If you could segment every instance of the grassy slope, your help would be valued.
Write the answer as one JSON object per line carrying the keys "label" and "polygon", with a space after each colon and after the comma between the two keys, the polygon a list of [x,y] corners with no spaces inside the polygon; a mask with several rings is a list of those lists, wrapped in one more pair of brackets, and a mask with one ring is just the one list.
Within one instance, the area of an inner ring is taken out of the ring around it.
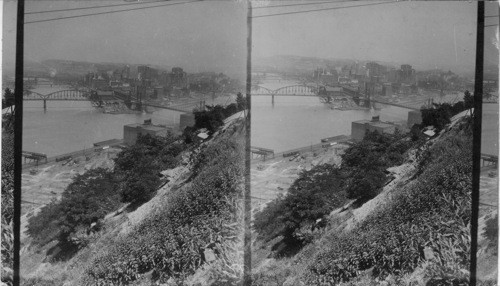
{"label": "grassy slope", "polygon": [[[104,230],[89,237],[91,242],[68,261],[51,263],[44,263],[45,254],[51,244],[42,249],[25,249],[25,257],[31,257],[23,262],[31,265],[36,271],[31,273],[24,285],[94,285],[96,282],[89,273],[104,273],[108,276],[99,282],[109,286],[120,281],[140,285],[150,278],[167,280],[174,273],[167,270],[172,257],[185,257],[188,253],[173,253],[187,248],[184,243],[196,242],[190,250],[206,247],[211,241],[220,242],[210,246],[212,252],[218,253],[215,260],[204,264],[203,252],[196,251],[191,254],[191,261],[177,261],[182,267],[169,269],[174,271],[178,280],[207,281],[213,280],[224,271],[225,278],[236,278],[240,276],[240,266],[239,237],[230,237],[240,230],[232,223],[242,219],[238,208],[239,182],[231,179],[242,171],[243,162],[244,139],[243,125],[241,121],[229,124],[211,140],[183,155],[184,164],[171,172],[170,182],[157,191],[156,196],[136,210],[110,214],[105,219]],[[191,195],[195,198],[206,198],[195,193],[207,191],[211,188],[204,189],[199,187],[208,182],[216,189],[220,182],[230,189],[230,193],[226,193],[225,205],[212,208],[209,213],[200,213],[201,219],[190,221],[187,225],[180,223],[174,228],[168,226],[169,222],[160,218],[167,216],[171,218],[182,215],[176,204],[183,204],[181,210],[197,211],[196,207],[185,202]],[[119,261],[131,266],[129,259],[119,251],[124,249],[136,255],[140,261],[143,254],[149,255],[148,262],[141,265],[134,273],[125,275],[118,269],[122,266],[113,263]],[[162,250],[161,255],[151,250],[138,249],[138,246],[145,245],[156,247],[163,244],[169,238],[181,243],[175,248]],[[222,176],[226,176],[224,180],[213,180],[210,175],[217,171]],[[201,163],[198,159],[200,154],[206,160]],[[162,261],[164,267],[158,267],[158,261]],[[217,234],[221,236],[217,241],[213,239]],[[209,228],[219,226],[219,231]],[[233,148],[221,149],[216,146]],[[111,263],[101,263],[110,259]],[[160,242],[155,245],[154,240]],[[197,237],[191,240],[190,236]],[[197,173],[192,171],[197,168]]]}
{"label": "grassy slope", "polygon": [[[413,150],[403,165],[391,171],[397,174],[396,179],[385,187],[383,192],[373,199],[357,209],[337,210],[332,212],[328,226],[316,235],[315,241],[305,247],[295,257],[279,260],[269,259],[256,268],[254,277],[256,285],[309,285],[338,283],[343,280],[358,285],[376,284],[375,279],[387,280],[390,284],[407,284],[412,281],[422,283],[432,277],[451,277],[465,278],[468,268],[467,252],[469,241],[468,217],[470,217],[470,173],[471,136],[465,136],[464,126],[458,123],[454,128],[428,143],[425,149],[431,152],[420,174],[415,155],[426,153],[421,151]],[[422,255],[423,247],[426,242],[437,259],[427,262]],[[457,183],[445,177],[457,179],[453,174],[461,174]],[[434,238],[434,242],[429,244],[430,236]],[[448,222],[452,220],[457,220],[450,226]],[[440,208],[452,211],[441,212]],[[393,269],[403,269],[399,273]],[[440,234],[449,236],[443,238]],[[437,191],[440,195],[434,196]]]}

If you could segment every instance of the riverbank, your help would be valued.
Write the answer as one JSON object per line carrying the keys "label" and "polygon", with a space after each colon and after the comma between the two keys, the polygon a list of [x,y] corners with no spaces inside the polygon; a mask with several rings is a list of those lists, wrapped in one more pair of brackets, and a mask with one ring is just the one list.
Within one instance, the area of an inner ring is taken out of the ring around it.
{"label": "riverbank", "polygon": [[308,170],[317,165],[329,163],[339,165],[341,161],[340,155],[347,146],[343,145],[338,145],[334,148],[315,148],[308,150],[309,147],[303,149],[299,156],[283,157],[282,153],[276,154],[274,158],[271,158],[264,161],[261,159],[253,159],[251,163],[251,185],[252,215],[263,209],[267,203],[275,199],[280,194],[285,194],[287,190],[303,170]]}
{"label": "riverbank", "polygon": [[74,176],[78,174],[82,174],[89,169],[100,168],[113,168],[113,158],[122,150],[117,148],[109,148],[100,152],[96,152],[85,156],[75,156],[71,161],[51,162],[37,168],[36,173],[31,173],[30,168],[23,169],[22,176],[21,219],[21,240],[25,237],[24,233],[27,223],[27,219],[37,212],[39,209],[53,200],[59,198],[62,193],[71,182]]}
{"label": "riverbank", "polygon": [[[103,152],[101,151],[105,150],[102,145],[98,147],[90,148],[63,154],[57,156],[47,157],[47,159],[41,159],[38,161],[33,161],[22,164],[23,171],[30,169],[30,170],[38,168],[47,164],[61,162],[59,163],[65,164],[69,163],[73,160],[77,160],[76,157],[83,157],[83,159],[97,153]],[[123,145],[123,140],[118,139],[107,140],[113,143],[106,147],[115,147]]]}

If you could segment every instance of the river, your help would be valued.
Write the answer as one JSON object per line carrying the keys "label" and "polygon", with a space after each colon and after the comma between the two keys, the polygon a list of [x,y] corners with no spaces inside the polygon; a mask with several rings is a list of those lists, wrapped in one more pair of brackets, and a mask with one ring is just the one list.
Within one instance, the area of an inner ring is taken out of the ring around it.
{"label": "river", "polygon": [[[168,110],[158,110],[150,114],[104,114],[92,107],[90,102],[80,101],[47,101],[47,112],[43,112],[43,103],[39,101],[25,101],[23,113],[23,150],[27,151],[44,153],[51,157],[91,147],[96,142],[112,139],[123,139],[123,126],[127,124],[140,123],[147,119],[152,119],[154,124],[164,124],[170,126],[178,126],[180,112]],[[364,119],[368,119],[379,114],[382,121],[407,121],[407,109],[385,105],[381,110],[349,110],[343,111],[330,109],[319,101],[317,97],[276,96],[274,108],[271,103],[271,98],[266,96],[254,96],[252,100],[251,145],[271,149],[280,152],[319,143],[321,139],[338,135],[350,135],[351,129],[351,122]],[[498,104],[485,104],[483,111],[483,122],[482,153],[498,154]],[[265,87],[273,89],[297,83],[283,80],[279,81],[274,80],[260,83]],[[35,91],[46,94],[65,87],[44,87]],[[208,97],[207,104],[227,103],[225,98],[216,98],[215,102]]]}
{"label": "river", "polygon": [[[351,123],[358,120],[369,119],[379,114],[381,120],[399,122],[407,120],[409,109],[385,105],[377,105],[383,109],[377,110],[333,110],[321,103],[317,97],[281,96],[276,96],[274,106],[272,105],[270,96],[254,96],[252,100],[251,145],[257,147],[269,148],[279,152],[307,146],[319,143],[322,138],[351,134]],[[498,104],[484,104],[483,114],[482,152],[485,153],[498,155]],[[294,81],[282,80],[264,80],[259,81],[259,85],[273,90],[286,86],[297,85]],[[454,102],[462,98],[463,94],[451,94],[444,97],[436,97],[435,102],[447,101]]]}
{"label": "river", "polygon": [[[382,110],[333,110],[319,101],[318,97],[284,96],[275,96],[275,106],[271,105],[271,96],[256,96],[252,98],[251,133],[251,146],[273,149],[275,153],[320,143],[322,138],[340,135],[351,135],[351,122],[366,119],[370,119],[374,116],[380,115],[380,120],[398,122],[407,121],[408,109],[391,106],[381,106]],[[271,89],[297,84],[296,82],[284,80],[263,80],[258,85]]]}
{"label": "river", "polygon": [[[25,101],[23,108],[23,150],[26,151],[43,153],[51,157],[92,147],[94,143],[111,139],[123,139],[123,125],[143,122],[147,119],[152,119],[153,124],[161,124],[178,128],[181,112],[162,109],[157,109],[152,113],[114,114],[105,114],[93,107],[89,101],[47,101],[47,111],[43,112],[43,101]],[[44,94],[48,94],[58,90],[71,89],[64,86],[44,86],[32,90]],[[208,96],[205,104],[227,103],[227,97],[212,98]]]}

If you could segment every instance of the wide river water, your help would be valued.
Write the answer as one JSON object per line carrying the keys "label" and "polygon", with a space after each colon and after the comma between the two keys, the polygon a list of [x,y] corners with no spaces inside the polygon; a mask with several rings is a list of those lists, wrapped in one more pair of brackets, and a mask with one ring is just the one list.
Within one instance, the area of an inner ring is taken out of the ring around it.
{"label": "wide river water", "polygon": [[[256,96],[252,98],[251,135],[251,146],[273,149],[275,153],[320,143],[322,138],[340,135],[351,135],[351,122],[370,118],[379,114],[382,121],[394,121],[398,122],[407,121],[408,109],[391,106],[385,106],[380,110],[333,110],[319,101],[318,97],[294,96],[276,96],[274,106],[272,105],[270,96]],[[298,84],[292,81],[280,80],[261,81],[258,85],[274,90],[278,88]]]}
{"label": "wide river water", "polygon": [[[142,123],[147,119],[152,119],[153,124],[161,124],[174,127],[178,127],[181,112],[162,109],[158,109],[152,113],[114,114],[103,113],[95,108],[87,101],[47,101],[47,111],[43,112],[43,101],[25,101],[23,108],[23,150],[27,151],[43,153],[50,157],[72,152],[92,147],[94,143],[111,139],[123,139],[123,133],[124,125],[136,123]],[[35,91],[44,95],[58,90],[69,89],[65,87],[55,87],[39,87]],[[225,103],[228,99],[220,97],[214,100],[208,97],[205,104]]]}
{"label": "wide river water", "polygon": [[[340,135],[351,135],[351,122],[370,118],[379,114],[382,121],[407,121],[408,109],[391,106],[384,106],[379,110],[332,110],[319,101],[317,97],[282,96],[276,96],[274,107],[271,103],[271,98],[267,96],[254,96],[252,100],[251,146],[273,149],[275,153],[319,143],[322,138]],[[170,126],[178,126],[180,112],[168,110],[158,110],[149,114],[104,114],[92,107],[90,102],[78,101],[47,101],[47,112],[43,112],[43,103],[39,101],[24,101],[23,128],[23,150],[44,153],[50,156],[55,156],[92,147],[93,143],[106,140],[123,138],[123,126],[127,124],[141,123],[146,119],[152,119],[154,124],[164,124]],[[482,152],[490,154],[498,154],[498,104],[485,104],[483,110],[483,121]],[[273,89],[296,83],[282,80],[264,82],[259,85]],[[37,92],[47,94],[56,88],[46,88]],[[217,102],[206,102],[211,105]]]}
{"label": "wide river water", "polygon": [[[274,107],[270,96],[252,96],[251,141],[252,146],[272,149],[276,152],[280,152],[319,143],[322,138],[340,135],[351,135],[351,122],[366,119],[370,119],[374,116],[379,115],[382,121],[392,121],[396,122],[407,121],[408,109],[393,106],[377,104],[380,110],[333,110],[322,103],[315,97],[283,96],[276,96]],[[499,104],[484,104],[483,110],[482,143],[482,153],[498,155],[498,117]],[[274,90],[282,87],[298,84],[292,81],[280,80],[267,81],[263,80],[258,85]],[[437,98],[434,102],[447,101],[455,102],[464,95],[447,95],[442,99]]]}

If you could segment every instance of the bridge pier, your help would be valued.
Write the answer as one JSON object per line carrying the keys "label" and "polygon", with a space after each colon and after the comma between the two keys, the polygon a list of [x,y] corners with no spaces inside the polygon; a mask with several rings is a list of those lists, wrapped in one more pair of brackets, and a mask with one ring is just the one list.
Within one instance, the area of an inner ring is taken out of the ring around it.
{"label": "bridge pier", "polygon": [[45,113],[47,110],[47,100],[45,99],[43,99],[43,107]]}

